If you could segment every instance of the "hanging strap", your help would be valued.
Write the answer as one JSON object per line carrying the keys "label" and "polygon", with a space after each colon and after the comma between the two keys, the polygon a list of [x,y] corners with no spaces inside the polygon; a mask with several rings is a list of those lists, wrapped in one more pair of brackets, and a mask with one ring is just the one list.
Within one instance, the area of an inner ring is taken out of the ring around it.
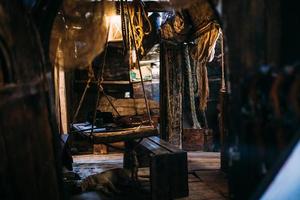
{"label": "hanging strap", "polygon": [[103,91],[103,88],[101,84],[102,84],[103,80],[104,67],[105,67],[107,51],[108,47],[108,40],[110,28],[110,23],[109,23],[106,36],[105,50],[104,53],[103,61],[101,70],[98,71],[97,78],[97,86],[98,90],[97,94],[95,107],[94,110],[92,124],[92,128],[90,134],[90,136],[91,140],[94,132],[94,125],[95,125],[97,109],[99,104],[100,98],[100,93],[104,92]]}

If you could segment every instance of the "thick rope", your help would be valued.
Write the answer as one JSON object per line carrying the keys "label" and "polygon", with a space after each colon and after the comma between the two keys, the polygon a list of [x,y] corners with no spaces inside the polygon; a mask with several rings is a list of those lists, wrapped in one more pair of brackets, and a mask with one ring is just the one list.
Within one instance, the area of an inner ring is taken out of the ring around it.
{"label": "thick rope", "polygon": [[[137,54],[136,59],[137,57],[137,66],[139,70],[139,72],[141,79],[142,88],[144,96],[145,103],[147,110],[148,117],[150,125],[154,126],[153,125],[153,123],[151,117],[150,109],[149,104],[145,90],[144,82],[142,73],[140,65],[140,60],[138,54],[138,48],[135,42],[134,43],[134,48]],[[133,24],[131,20],[129,20],[129,23],[131,31],[131,38],[133,41],[137,41],[134,39],[136,39],[135,37]],[[126,1],[127,10],[129,13],[129,8],[127,0]],[[128,17],[130,18],[130,14]]]}
{"label": "thick rope", "polygon": [[[150,21],[145,10],[143,5],[141,1],[134,1],[137,5],[129,6],[127,3],[127,8],[128,16],[130,21],[129,21],[132,26],[131,27],[132,31],[129,33],[131,38],[135,37],[134,41],[135,45],[136,46],[138,50],[140,50],[141,55],[144,55],[145,52],[143,46],[143,42],[145,35],[148,35],[152,30],[151,22]],[[144,19],[147,23],[148,27],[149,30],[145,30],[145,28]],[[137,10],[136,11],[135,6],[137,7]],[[138,54],[138,51],[136,51],[136,54]],[[127,0],[126,0],[126,4],[127,2]]]}

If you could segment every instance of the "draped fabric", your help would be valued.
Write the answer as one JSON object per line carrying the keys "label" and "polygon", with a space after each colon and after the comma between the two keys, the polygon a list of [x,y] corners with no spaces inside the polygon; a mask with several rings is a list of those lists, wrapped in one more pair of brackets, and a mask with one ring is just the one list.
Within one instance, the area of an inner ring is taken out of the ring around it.
{"label": "draped fabric", "polygon": [[189,33],[191,29],[191,27],[187,20],[186,19],[187,17],[185,12],[177,11],[174,16],[167,20],[165,24],[162,25],[161,31],[161,35],[163,39],[176,42],[183,42],[187,40],[188,40]]}
{"label": "draped fabric", "polygon": [[[195,44],[191,52],[191,56],[193,60],[196,67],[197,77],[198,90],[198,94],[200,98],[199,104],[200,111],[204,111],[207,106],[207,102],[209,95],[209,89],[206,64],[214,59],[214,51],[216,43],[220,33],[220,26],[216,23],[214,13],[212,9],[207,1],[202,0],[200,1],[192,1],[188,3],[183,7],[187,9],[182,9],[176,12],[174,16],[170,19],[163,25],[161,30],[162,38],[171,41],[178,43],[189,41],[193,40]],[[177,5],[180,6],[184,3],[177,1],[170,2]],[[191,39],[191,35],[194,39]]]}
{"label": "draped fabric", "polygon": [[190,17],[191,22],[193,26],[193,30],[195,39],[195,45],[192,51],[191,55],[195,62],[197,72],[198,92],[200,99],[200,103],[199,107],[201,111],[205,110],[207,106],[207,102],[209,95],[209,89],[207,73],[206,64],[213,60],[214,54],[215,45],[220,33],[220,29],[219,25],[215,22],[216,18],[210,4],[209,4],[207,0],[200,0],[195,2],[186,9]]}
{"label": "draped fabric", "polygon": [[197,70],[197,74],[198,92],[200,99],[200,105],[199,107],[201,111],[205,110],[207,106],[207,102],[209,95],[209,87],[207,71],[206,65],[208,61],[209,62],[212,61],[214,57],[215,46],[218,38],[219,38],[220,30],[219,25],[213,22],[203,28],[203,33],[196,39],[194,48],[193,49],[191,55],[195,63],[195,65]]}
{"label": "draped fabric", "polygon": [[[173,1],[170,3],[177,3],[178,8],[184,4],[184,9],[177,10],[176,13],[163,24],[161,30],[162,43],[161,48],[161,60],[162,70],[161,74],[166,75],[161,83],[163,86],[161,99],[165,107],[161,108],[161,115],[164,119],[160,123],[166,133],[168,141],[176,145],[181,146],[182,138],[182,131],[183,123],[182,119],[186,116],[192,120],[192,127],[197,128],[201,128],[198,118],[195,103],[195,96],[194,96],[192,75],[190,65],[195,66],[195,70],[197,82],[197,90],[200,101],[199,109],[198,113],[203,113],[206,108],[209,95],[209,88],[206,64],[213,59],[215,46],[220,33],[220,27],[215,21],[214,13],[207,1],[203,0],[189,2],[183,1]],[[183,94],[186,86],[190,87],[187,90],[189,104],[188,108],[190,113],[184,116],[183,111],[182,103],[184,99]],[[184,78],[182,74],[185,70],[189,77]],[[189,45],[184,45],[185,42]]]}

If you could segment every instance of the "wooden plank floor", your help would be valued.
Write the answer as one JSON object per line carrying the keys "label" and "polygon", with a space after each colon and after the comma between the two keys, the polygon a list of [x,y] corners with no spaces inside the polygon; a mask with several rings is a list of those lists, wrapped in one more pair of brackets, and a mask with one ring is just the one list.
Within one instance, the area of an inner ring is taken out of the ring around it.
{"label": "wooden plank floor", "polygon": [[189,152],[188,155],[189,179],[189,186],[190,194],[188,198],[183,198],[180,200],[221,200],[228,199],[228,187],[226,177],[220,170],[220,153],[210,152]]}
{"label": "wooden plank floor", "polygon": [[83,155],[73,156],[73,162],[74,160],[73,167],[73,171],[77,173],[83,179],[87,177],[88,176],[98,173],[100,173],[107,170],[117,168],[122,168],[123,166],[123,154],[119,153],[113,153],[115,154],[99,155],[92,155],[94,154],[88,155]]}
{"label": "wooden plank floor", "polygon": [[[189,187],[190,193],[189,197],[178,199],[181,200],[223,200],[228,199],[228,189],[227,185],[226,176],[220,170],[220,153],[202,152],[189,152],[188,155],[189,179]],[[75,156],[73,157],[74,161],[73,167],[75,172],[79,174],[82,179],[90,175],[102,172],[110,169],[117,168],[122,168],[123,162],[123,154],[119,153],[113,153],[115,154],[101,155],[87,155]],[[145,177],[149,177],[149,169],[141,169],[139,172],[139,176],[146,180]],[[93,198],[88,198],[88,194],[84,194],[81,199],[95,199]]]}

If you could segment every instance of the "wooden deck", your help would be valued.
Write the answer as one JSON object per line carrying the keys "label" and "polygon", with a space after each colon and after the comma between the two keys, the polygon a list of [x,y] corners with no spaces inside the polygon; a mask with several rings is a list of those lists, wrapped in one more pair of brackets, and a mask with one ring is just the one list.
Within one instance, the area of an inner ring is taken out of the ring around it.
{"label": "wooden deck", "polygon": [[[220,170],[220,153],[200,152],[189,152],[188,155],[189,177],[189,187],[190,193],[189,197],[178,199],[181,200],[223,200],[228,199],[228,191],[226,177]],[[105,171],[110,169],[117,168],[122,168],[123,164],[123,154],[119,153],[114,154],[102,155],[92,155],[74,156],[74,171],[79,174],[82,179],[90,175]],[[72,199],[86,199],[96,199],[97,194],[92,192],[76,196],[76,197]],[[147,181],[149,174],[149,170],[146,168],[144,168],[139,171],[139,176],[142,181]]]}

